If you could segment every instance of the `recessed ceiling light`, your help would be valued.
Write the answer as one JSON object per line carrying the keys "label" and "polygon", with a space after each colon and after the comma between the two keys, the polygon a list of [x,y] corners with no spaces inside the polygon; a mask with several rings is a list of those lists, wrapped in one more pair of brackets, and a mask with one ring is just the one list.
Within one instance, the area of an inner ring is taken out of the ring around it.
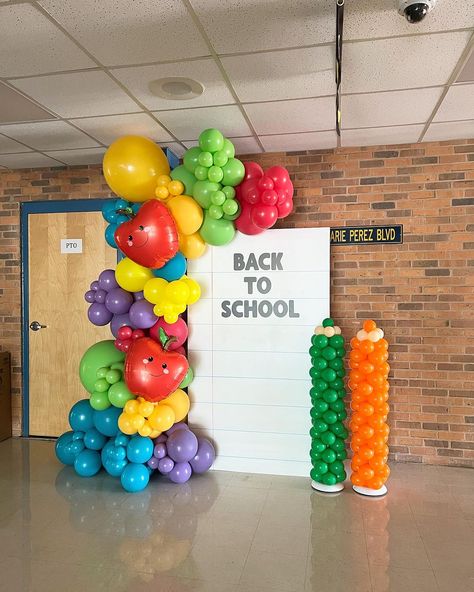
{"label": "recessed ceiling light", "polygon": [[190,100],[202,95],[204,88],[203,84],[189,78],[181,77],[167,77],[151,81],[148,86],[152,94],[159,97],[170,100]]}

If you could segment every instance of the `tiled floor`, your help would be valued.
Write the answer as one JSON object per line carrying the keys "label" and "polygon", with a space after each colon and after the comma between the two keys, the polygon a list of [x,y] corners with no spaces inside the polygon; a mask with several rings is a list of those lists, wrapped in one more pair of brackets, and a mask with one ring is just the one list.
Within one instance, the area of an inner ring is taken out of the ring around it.
{"label": "tiled floor", "polygon": [[11,440],[0,443],[0,590],[11,592],[105,592],[186,592],[190,591],[209,592],[465,592],[474,590],[474,470],[393,464],[388,495],[382,499],[364,499],[348,489],[333,498],[312,492],[308,479],[216,472],[194,477],[181,487],[156,478],[142,494],[126,495],[116,480],[104,475],[82,480],[69,468],[62,468],[55,458],[52,442]]}

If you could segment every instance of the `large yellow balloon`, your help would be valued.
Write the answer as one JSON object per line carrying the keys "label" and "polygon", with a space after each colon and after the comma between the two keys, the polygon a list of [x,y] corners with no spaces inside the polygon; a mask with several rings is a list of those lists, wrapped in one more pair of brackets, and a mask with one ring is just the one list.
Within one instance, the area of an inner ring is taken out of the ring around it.
{"label": "large yellow balloon", "polygon": [[185,195],[178,195],[168,200],[166,204],[170,211],[176,223],[179,232],[185,235],[190,235],[198,231],[202,225],[203,221],[203,212],[201,207],[192,197]]}
{"label": "large yellow balloon", "polygon": [[206,250],[207,246],[205,242],[202,238],[198,232],[197,232],[190,235],[186,235],[179,233],[179,249],[187,259],[196,259],[202,256]]}
{"label": "large yellow balloon", "polygon": [[111,144],[104,156],[103,163],[103,170],[105,178],[112,191],[127,200],[134,202],[141,202],[154,198],[157,180],[160,175],[169,174],[170,170],[169,164],[162,149],[151,140],[140,136],[123,136]]}
{"label": "large yellow balloon", "polygon": [[178,389],[175,391],[165,399],[157,404],[159,406],[163,406],[167,405],[173,409],[175,416],[175,423],[183,420],[187,415],[189,411],[190,407],[190,401],[188,396],[182,389]]}
{"label": "large yellow balloon", "polygon": [[118,285],[125,290],[132,292],[138,292],[143,290],[146,283],[154,277],[151,270],[134,262],[128,258],[123,258],[117,265],[115,274]]}

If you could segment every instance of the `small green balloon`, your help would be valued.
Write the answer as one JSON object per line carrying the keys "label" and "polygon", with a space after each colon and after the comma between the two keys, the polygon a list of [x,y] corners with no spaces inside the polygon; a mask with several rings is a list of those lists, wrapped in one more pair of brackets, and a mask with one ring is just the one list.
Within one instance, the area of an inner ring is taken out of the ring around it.
{"label": "small green balloon", "polygon": [[99,378],[94,384],[94,390],[97,392],[106,392],[109,388],[109,384],[105,378]]}
{"label": "small green balloon", "polygon": [[194,378],[193,370],[190,366],[183,380],[179,386],[179,388],[183,389],[189,386],[192,382]]}
{"label": "small green balloon", "polygon": [[337,421],[344,421],[347,417],[347,413],[344,408],[344,410],[337,412]]}
{"label": "small green balloon", "polygon": [[233,186],[225,185],[222,189],[227,199],[234,199],[236,195],[236,192]]}
{"label": "small green balloon", "polygon": [[221,185],[217,183],[213,183],[209,181],[200,180],[195,183],[193,190],[193,197],[199,204],[202,208],[208,210],[212,203],[211,200],[211,195],[217,191],[221,190]]}
{"label": "small green balloon", "polygon": [[328,465],[323,461],[316,461],[313,466],[315,471],[320,475],[323,475],[328,472]]}
{"label": "small green balloon", "polygon": [[206,151],[204,151],[199,154],[198,159],[199,165],[200,165],[207,168],[211,167],[213,164],[213,157],[211,153]]}
{"label": "small green balloon", "polygon": [[321,419],[316,419],[311,423],[313,423],[313,427],[314,427],[318,434],[322,434],[328,430],[328,424],[327,424]]}
{"label": "small green balloon", "polygon": [[336,378],[335,382],[334,380],[331,386],[336,390],[338,391],[344,387],[344,383],[341,378]]}
{"label": "small green balloon", "polygon": [[207,151],[213,153],[223,150],[225,146],[225,141],[223,134],[218,130],[214,128],[210,128],[212,129],[207,129],[202,132],[199,137],[199,146],[203,151]]}
{"label": "small green balloon", "polygon": [[98,379],[101,378],[105,378],[107,373],[109,370],[109,368],[105,367],[103,367],[98,369],[96,375]]}
{"label": "small green balloon", "polygon": [[331,410],[328,410],[323,414],[323,418],[326,423],[330,425],[335,424],[338,420],[338,414]]}
{"label": "small green balloon", "polygon": [[222,167],[223,175],[222,184],[228,186],[226,185],[234,186],[238,185],[244,179],[245,173],[245,168],[243,164],[240,160],[234,158],[230,158],[224,167]]}
{"label": "small green balloon", "polygon": [[314,366],[317,370],[321,371],[325,370],[328,366],[328,362],[323,358],[322,357],[318,357],[314,360],[313,364],[313,368]]}
{"label": "small green balloon", "polygon": [[324,349],[328,344],[328,339],[325,335],[321,334],[315,336],[314,344],[317,348],[322,349]]}
{"label": "small green balloon", "polygon": [[173,180],[178,180],[182,182],[185,188],[185,194],[191,196],[193,195],[193,189],[196,182],[196,178],[184,165],[180,165],[171,171],[170,176]]}
{"label": "small green balloon", "polygon": [[328,387],[328,385],[324,380],[320,379],[315,380],[315,381],[313,385],[316,390],[316,391],[321,393],[327,389]]}
{"label": "small green balloon", "polygon": [[211,200],[212,204],[219,206],[223,205],[226,199],[224,192],[220,190],[216,191],[211,194]]}
{"label": "small green balloon", "polygon": [[201,153],[201,149],[198,147],[189,148],[185,153],[183,157],[183,162],[184,166],[189,172],[194,174],[195,169],[199,164],[199,157]]}
{"label": "small green balloon", "polygon": [[326,485],[334,485],[337,483],[337,479],[336,476],[329,472],[328,472],[322,476],[322,480],[321,482]]}
{"label": "small green balloon", "polygon": [[211,182],[215,182],[218,183],[222,181],[224,174],[223,176],[223,171],[221,167],[215,166],[211,166],[208,170],[208,178]]}
{"label": "small green balloon", "polygon": [[[342,423],[343,422],[337,422],[331,427],[332,431],[338,438],[342,438],[342,434],[345,432],[345,428]],[[345,448],[343,446],[341,449]],[[337,450],[336,448],[333,449]]]}
{"label": "small green balloon", "polygon": [[329,464],[333,463],[336,459],[336,454],[332,449],[328,448],[322,454],[322,458],[325,462]]}
{"label": "small green balloon", "polygon": [[345,410],[345,406],[344,401],[338,398],[337,400],[332,403],[331,404],[330,406],[332,411],[338,413],[344,410]]}
{"label": "small green balloon", "polygon": [[330,318],[325,318],[322,323],[322,326],[325,327],[333,327],[334,325],[334,320]]}
{"label": "small green balloon", "polygon": [[223,167],[227,162],[228,161],[228,157],[224,150],[220,150],[216,152],[215,152],[213,156],[213,164],[219,167]]}
{"label": "small green balloon", "polygon": [[329,406],[322,398],[316,400],[313,406],[319,413],[323,413],[328,410]]}
{"label": "small green balloon", "polygon": [[345,450],[336,453],[337,460],[342,460],[342,461],[346,459],[347,458],[347,454]]}
{"label": "small green balloon", "polygon": [[321,452],[311,449],[309,454],[312,461],[313,464],[315,460],[316,461],[317,461],[321,459]]}
{"label": "small green balloon", "polygon": [[112,405],[118,408],[123,408],[127,401],[135,398],[126,385],[124,381],[119,381],[110,386],[108,393],[109,400]]}
{"label": "small green balloon", "polygon": [[336,439],[336,437],[333,432],[328,430],[322,434],[321,435],[321,440],[324,444],[326,446],[331,446],[335,443]]}
{"label": "small green balloon", "polygon": [[221,206],[215,205],[211,205],[208,211],[208,215],[212,218],[216,220],[220,219],[223,215],[223,211]]}
{"label": "small green balloon", "polygon": [[[241,208],[240,203],[236,200],[231,200],[236,206],[234,213],[230,214],[225,212],[224,214],[224,218],[228,220],[234,221],[235,220],[239,217],[241,212]],[[227,207],[228,211],[230,209],[234,210],[234,206],[229,206]],[[229,204],[229,200],[226,200],[225,204]]]}
{"label": "small green balloon", "polygon": [[226,200],[223,205],[223,209],[224,213],[231,216],[235,214],[238,210],[239,206],[237,201],[233,199],[226,199]]}
{"label": "small green balloon", "polygon": [[326,446],[321,440],[317,439],[316,439],[312,442],[311,449],[313,450],[320,453],[324,452],[326,448]]}
{"label": "small green balloon", "polygon": [[336,353],[338,357],[343,358],[345,356],[346,352],[345,348],[344,347],[340,347],[336,349]]}
{"label": "small green balloon", "polygon": [[125,366],[124,362],[119,362],[112,364],[110,367],[110,369],[116,369],[122,372],[123,374],[124,370],[124,366]]}
{"label": "small green balloon", "polygon": [[344,338],[339,334],[333,336],[329,338],[329,345],[332,347],[337,348],[335,349],[342,347],[344,344]]}
{"label": "small green balloon", "polygon": [[208,177],[208,173],[209,169],[203,166],[199,165],[195,168],[194,174],[195,176],[198,181],[205,181]]}
{"label": "small green balloon", "polygon": [[125,355],[124,353],[116,349],[113,340],[106,340],[97,343],[90,347],[84,354],[79,365],[79,374],[81,382],[85,389],[91,394],[94,390],[94,385],[97,379],[97,369],[105,367],[109,368],[113,363],[123,362]]}
{"label": "small green balloon", "polygon": [[229,139],[225,138],[224,141],[223,147],[223,151],[229,159],[230,159],[235,157],[235,148],[233,144]]}
{"label": "small green balloon", "polygon": [[331,368],[327,368],[322,371],[322,379],[329,383],[332,383],[337,377],[336,372]]}
{"label": "small green balloon", "polygon": [[316,368],[312,368],[310,369],[310,373],[312,380],[312,385],[314,386],[315,381],[319,379],[321,379],[321,371],[314,369]]}
{"label": "small green balloon", "polygon": [[122,376],[122,372],[117,369],[110,369],[106,374],[105,378],[107,382],[111,385],[114,384],[120,380]]}
{"label": "small green balloon", "polygon": [[235,235],[235,228],[233,222],[222,218],[218,220],[214,219],[206,212],[204,216],[204,221],[199,231],[202,238],[206,243],[216,246],[222,246],[231,242]]}
{"label": "small green balloon", "polygon": [[[345,444],[343,439],[339,437],[337,437],[331,446],[331,447],[335,452],[339,452],[340,451],[345,450]],[[335,427],[339,424],[334,424],[333,428]],[[333,429],[333,433],[335,433],[334,429]]]}
{"label": "small green balloon", "polygon": [[314,405],[310,410],[310,415],[312,419],[318,419],[322,417],[322,415],[317,409]]}
{"label": "small green balloon", "polygon": [[337,354],[335,349],[331,347],[325,347],[322,351],[322,356],[327,360],[333,360],[336,356]]}
{"label": "small green balloon", "polygon": [[99,411],[104,410],[110,407],[111,405],[106,391],[102,392],[95,391],[91,394],[90,399],[90,404],[92,408]]}
{"label": "small green balloon", "polygon": [[343,369],[343,360],[340,358],[337,357],[330,361],[329,362],[329,366],[334,370],[340,370],[342,367]]}
{"label": "small green balloon", "polygon": [[338,396],[338,392],[333,389],[328,389],[323,392],[322,396],[325,401],[329,404],[330,404],[337,400]]}
{"label": "small green balloon", "polygon": [[344,466],[344,465],[340,460],[336,460],[329,464],[329,469],[333,474],[338,475],[345,473]]}

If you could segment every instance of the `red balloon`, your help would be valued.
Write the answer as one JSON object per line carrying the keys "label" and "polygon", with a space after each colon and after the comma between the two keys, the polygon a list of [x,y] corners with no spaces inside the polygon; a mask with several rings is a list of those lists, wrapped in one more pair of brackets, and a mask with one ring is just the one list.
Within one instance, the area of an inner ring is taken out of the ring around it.
{"label": "red balloon", "polygon": [[272,227],[276,222],[278,218],[278,209],[274,206],[269,206],[257,204],[252,209],[251,218],[254,224],[259,227],[264,229],[268,229]]}
{"label": "red balloon", "polygon": [[251,217],[253,206],[244,201],[241,201],[241,212],[240,216],[236,219],[235,223],[237,230],[247,235],[254,235],[262,233],[265,229],[258,226],[254,223]]}
{"label": "red balloon", "polygon": [[148,337],[144,337],[132,341],[131,345],[125,359],[124,377],[126,385],[132,393],[138,395],[151,402],[157,402],[164,399],[177,389],[187,373],[189,366],[186,357],[180,353],[165,351],[160,344]]}
{"label": "red balloon", "polygon": [[155,269],[163,267],[167,262],[175,256],[179,248],[177,227],[174,220],[166,206],[155,198],[143,204],[137,214],[130,220],[121,224],[116,230],[114,236],[118,247],[125,255],[138,264],[148,268]]}

